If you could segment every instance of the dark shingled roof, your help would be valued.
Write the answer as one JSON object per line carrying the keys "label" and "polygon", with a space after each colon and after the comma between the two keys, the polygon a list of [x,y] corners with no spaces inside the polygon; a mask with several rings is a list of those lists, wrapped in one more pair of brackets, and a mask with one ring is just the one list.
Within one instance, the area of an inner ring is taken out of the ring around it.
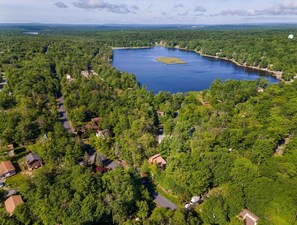
{"label": "dark shingled roof", "polygon": [[32,162],[36,160],[37,161],[41,161],[41,157],[36,153],[30,153],[30,154],[26,156],[25,161],[26,159],[27,164],[31,164]]}

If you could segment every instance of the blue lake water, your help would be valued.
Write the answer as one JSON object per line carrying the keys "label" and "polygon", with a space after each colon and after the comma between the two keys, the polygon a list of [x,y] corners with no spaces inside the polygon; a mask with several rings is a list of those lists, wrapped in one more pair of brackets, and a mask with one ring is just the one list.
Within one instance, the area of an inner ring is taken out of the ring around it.
{"label": "blue lake water", "polygon": [[[153,90],[155,94],[160,91],[169,91],[173,93],[204,90],[209,88],[212,82],[216,79],[227,80],[231,79],[240,80],[256,80],[260,77],[263,77],[271,82],[277,82],[277,79],[264,72],[254,71],[237,66],[233,63],[221,60],[204,57],[194,52],[186,51],[175,49],[169,49],[161,47],[155,47],[148,49],[122,49],[113,51],[113,60],[112,65],[123,72],[128,72],[134,74],[136,77],[138,82],[146,85],[148,90]],[[158,57],[176,57],[184,60],[187,64],[166,65],[155,60]]]}

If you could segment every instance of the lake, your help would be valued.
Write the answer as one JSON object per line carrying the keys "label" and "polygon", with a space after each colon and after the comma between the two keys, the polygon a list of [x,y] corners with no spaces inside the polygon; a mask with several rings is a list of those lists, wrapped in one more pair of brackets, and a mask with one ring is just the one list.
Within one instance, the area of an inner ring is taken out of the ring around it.
{"label": "lake", "polygon": [[[240,80],[256,80],[260,77],[263,77],[271,82],[278,82],[277,79],[264,72],[255,71],[237,66],[230,62],[218,59],[214,59],[202,56],[194,52],[175,49],[169,49],[157,46],[149,49],[115,49],[113,52],[113,60],[112,65],[123,72],[128,72],[134,74],[138,82],[146,85],[148,90],[152,90],[155,94],[161,91],[168,91],[174,93],[180,92],[197,91],[208,89],[213,81],[216,79],[227,80],[231,79]],[[188,64],[182,64],[168,65],[161,63],[155,59],[159,57],[175,57],[181,59]]]}

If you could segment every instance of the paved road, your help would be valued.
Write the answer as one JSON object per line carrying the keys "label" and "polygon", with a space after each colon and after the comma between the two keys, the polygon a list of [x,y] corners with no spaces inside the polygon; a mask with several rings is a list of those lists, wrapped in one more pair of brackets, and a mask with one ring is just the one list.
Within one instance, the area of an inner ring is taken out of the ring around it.
{"label": "paved road", "polygon": [[67,116],[67,112],[66,112],[64,104],[64,100],[63,96],[62,96],[58,98],[59,102],[58,107],[59,105],[59,109],[58,110],[60,114],[60,118],[62,123],[63,123],[64,128],[68,131],[72,131],[72,128],[70,124]]}
{"label": "paved road", "polygon": [[177,209],[177,206],[169,200],[162,195],[158,193],[157,193],[154,199],[154,200],[157,204],[158,206],[172,209],[175,210],[173,209]]}
{"label": "paved road", "polygon": [[165,197],[154,190],[147,180],[146,178],[145,180],[144,178],[143,183],[147,188],[149,192],[151,197],[152,197],[155,203],[157,203],[158,206],[161,207],[169,208],[175,210],[173,209],[177,209],[177,205],[176,205],[169,200]]}

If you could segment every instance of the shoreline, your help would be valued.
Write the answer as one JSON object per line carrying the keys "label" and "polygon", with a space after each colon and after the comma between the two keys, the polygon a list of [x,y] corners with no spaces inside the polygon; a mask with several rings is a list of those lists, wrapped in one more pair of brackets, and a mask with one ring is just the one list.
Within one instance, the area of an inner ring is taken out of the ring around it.
{"label": "shoreline", "polygon": [[148,49],[153,48],[148,46],[146,47],[111,47],[113,51],[114,50],[124,50],[135,49],[133,50],[138,49]]}
{"label": "shoreline", "polygon": [[282,77],[283,72],[279,71],[275,71],[263,68],[252,66],[250,66],[238,63],[238,62],[233,59],[228,59],[230,58],[216,56],[205,54],[200,51],[188,49],[184,48],[174,47],[174,49],[178,49],[184,51],[189,51],[194,52],[201,56],[214,59],[217,59],[233,63],[234,64],[239,67],[255,70],[256,71],[269,73],[271,76],[275,77],[278,81],[283,82],[285,81]]}
{"label": "shoreline", "polygon": [[270,70],[266,68],[262,68],[254,66],[250,66],[238,63],[238,62],[233,59],[228,59],[230,58],[216,56],[205,54],[203,52],[195,50],[193,50],[185,48],[180,48],[179,46],[173,47],[167,47],[163,45],[155,45],[155,46],[148,47],[150,46],[142,47],[112,47],[112,50],[117,50],[142,49],[150,49],[157,46],[163,47],[169,49],[178,49],[183,51],[187,51],[194,52],[200,56],[209,58],[221,60],[232,63],[239,67],[245,68],[260,72],[265,72],[274,77],[279,81],[281,82],[285,82],[285,81],[282,77],[283,72]]}

